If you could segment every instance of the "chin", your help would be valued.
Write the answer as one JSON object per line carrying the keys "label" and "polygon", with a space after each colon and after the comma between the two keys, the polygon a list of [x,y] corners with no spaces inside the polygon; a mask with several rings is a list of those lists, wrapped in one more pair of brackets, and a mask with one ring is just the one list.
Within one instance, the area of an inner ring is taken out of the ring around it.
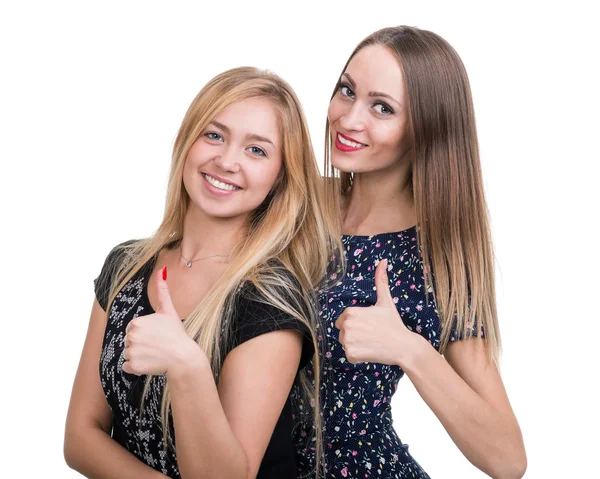
{"label": "chin", "polygon": [[348,159],[344,159],[336,158],[337,155],[331,154],[330,159],[331,165],[336,169],[344,173],[351,173],[355,171],[356,161],[352,161]]}

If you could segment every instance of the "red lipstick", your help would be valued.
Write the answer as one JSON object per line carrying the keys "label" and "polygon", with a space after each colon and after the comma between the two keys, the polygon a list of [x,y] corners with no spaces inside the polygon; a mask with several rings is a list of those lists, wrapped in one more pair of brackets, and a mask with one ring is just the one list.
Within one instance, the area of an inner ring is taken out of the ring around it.
{"label": "red lipstick", "polygon": [[[342,134],[336,131],[335,141],[335,145],[337,149],[343,152],[351,152],[360,150],[364,149],[367,145],[361,143],[352,138]],[[360,146],[356,147],[349,145],[343,144],[340,140],[340,136],[345,140],[359,144]]]}

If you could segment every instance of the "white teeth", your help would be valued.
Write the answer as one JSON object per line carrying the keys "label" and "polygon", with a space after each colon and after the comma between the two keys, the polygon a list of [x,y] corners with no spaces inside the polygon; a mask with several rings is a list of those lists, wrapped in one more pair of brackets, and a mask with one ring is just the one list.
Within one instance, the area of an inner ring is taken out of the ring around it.
{"label": "white teeth", "polygon": [[342,144],[355,148],[360,148],[365,146],[365,145],[351,141],[348,140],[344,138],[338,133],[338,139]]}
{"label": "white teeth", "polygon": [[232,185],[221,182],[210,176],[206,174],[203,174],[203,175],[211,185],[219,189],[224,190],[231,191],[240,189],[240,188]]}

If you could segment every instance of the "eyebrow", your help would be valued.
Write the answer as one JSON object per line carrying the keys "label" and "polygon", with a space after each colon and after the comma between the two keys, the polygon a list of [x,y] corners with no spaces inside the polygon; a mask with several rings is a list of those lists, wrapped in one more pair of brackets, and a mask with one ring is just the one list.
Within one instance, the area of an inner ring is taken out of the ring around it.
{"label": "eyebrow", "polygon": [[[390,95],[386,93],[374,91],[372,91],[368,93],[369,97],[382,97],[387,98],[393,101],[399,105],[401,105],[401,103]],[[352,78],[346,71],[342,76],[345,76],[350,84],[355,90],[356,88],[356,83]]]}
{"label": "eyebrow", "polygon": [[[257,134],[251,133],[246,134],[246,139],[258,141],[268,143],[275,147],[274,143],[269,139],[263,136]],[[214,120],[209,123],[224,131],[224,132],[228,134],[232,134],[230,128],[223,124]]]}

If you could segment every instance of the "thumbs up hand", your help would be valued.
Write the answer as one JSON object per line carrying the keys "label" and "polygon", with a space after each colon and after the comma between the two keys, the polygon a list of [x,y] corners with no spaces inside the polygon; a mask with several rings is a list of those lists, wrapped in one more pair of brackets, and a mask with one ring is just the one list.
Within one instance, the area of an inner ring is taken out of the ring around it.
{"label": "thumbs up hand", "polygon": [[387,258],[379,262],[375,272],[375,281],[377,300],[375,306],[365,307],[347,307],[334,324],[340,330],[339,340],[344,348],[347,360],[351,363],[370,362],[389,364],[397,364],[398,352],[404,340],[413,334],[405,326],[397,310],[390,292],[387,273]]}
{"label": "thumbs up hand", "polygon": [[127,326],[124,342],[125,348],[123,354],[125,361],[122,367],[125,372],[136,375],[158,375],[167,374],[170,370],[175,369],[188,358],[187,354],[198,354],[202,350],[188,335],[172,302],[166,280],[166,266],[162,269],[158,271],[154,279],[154,287],[157,292],[158,304],[157,311],[153,314],[139,317],[131,321]]}

